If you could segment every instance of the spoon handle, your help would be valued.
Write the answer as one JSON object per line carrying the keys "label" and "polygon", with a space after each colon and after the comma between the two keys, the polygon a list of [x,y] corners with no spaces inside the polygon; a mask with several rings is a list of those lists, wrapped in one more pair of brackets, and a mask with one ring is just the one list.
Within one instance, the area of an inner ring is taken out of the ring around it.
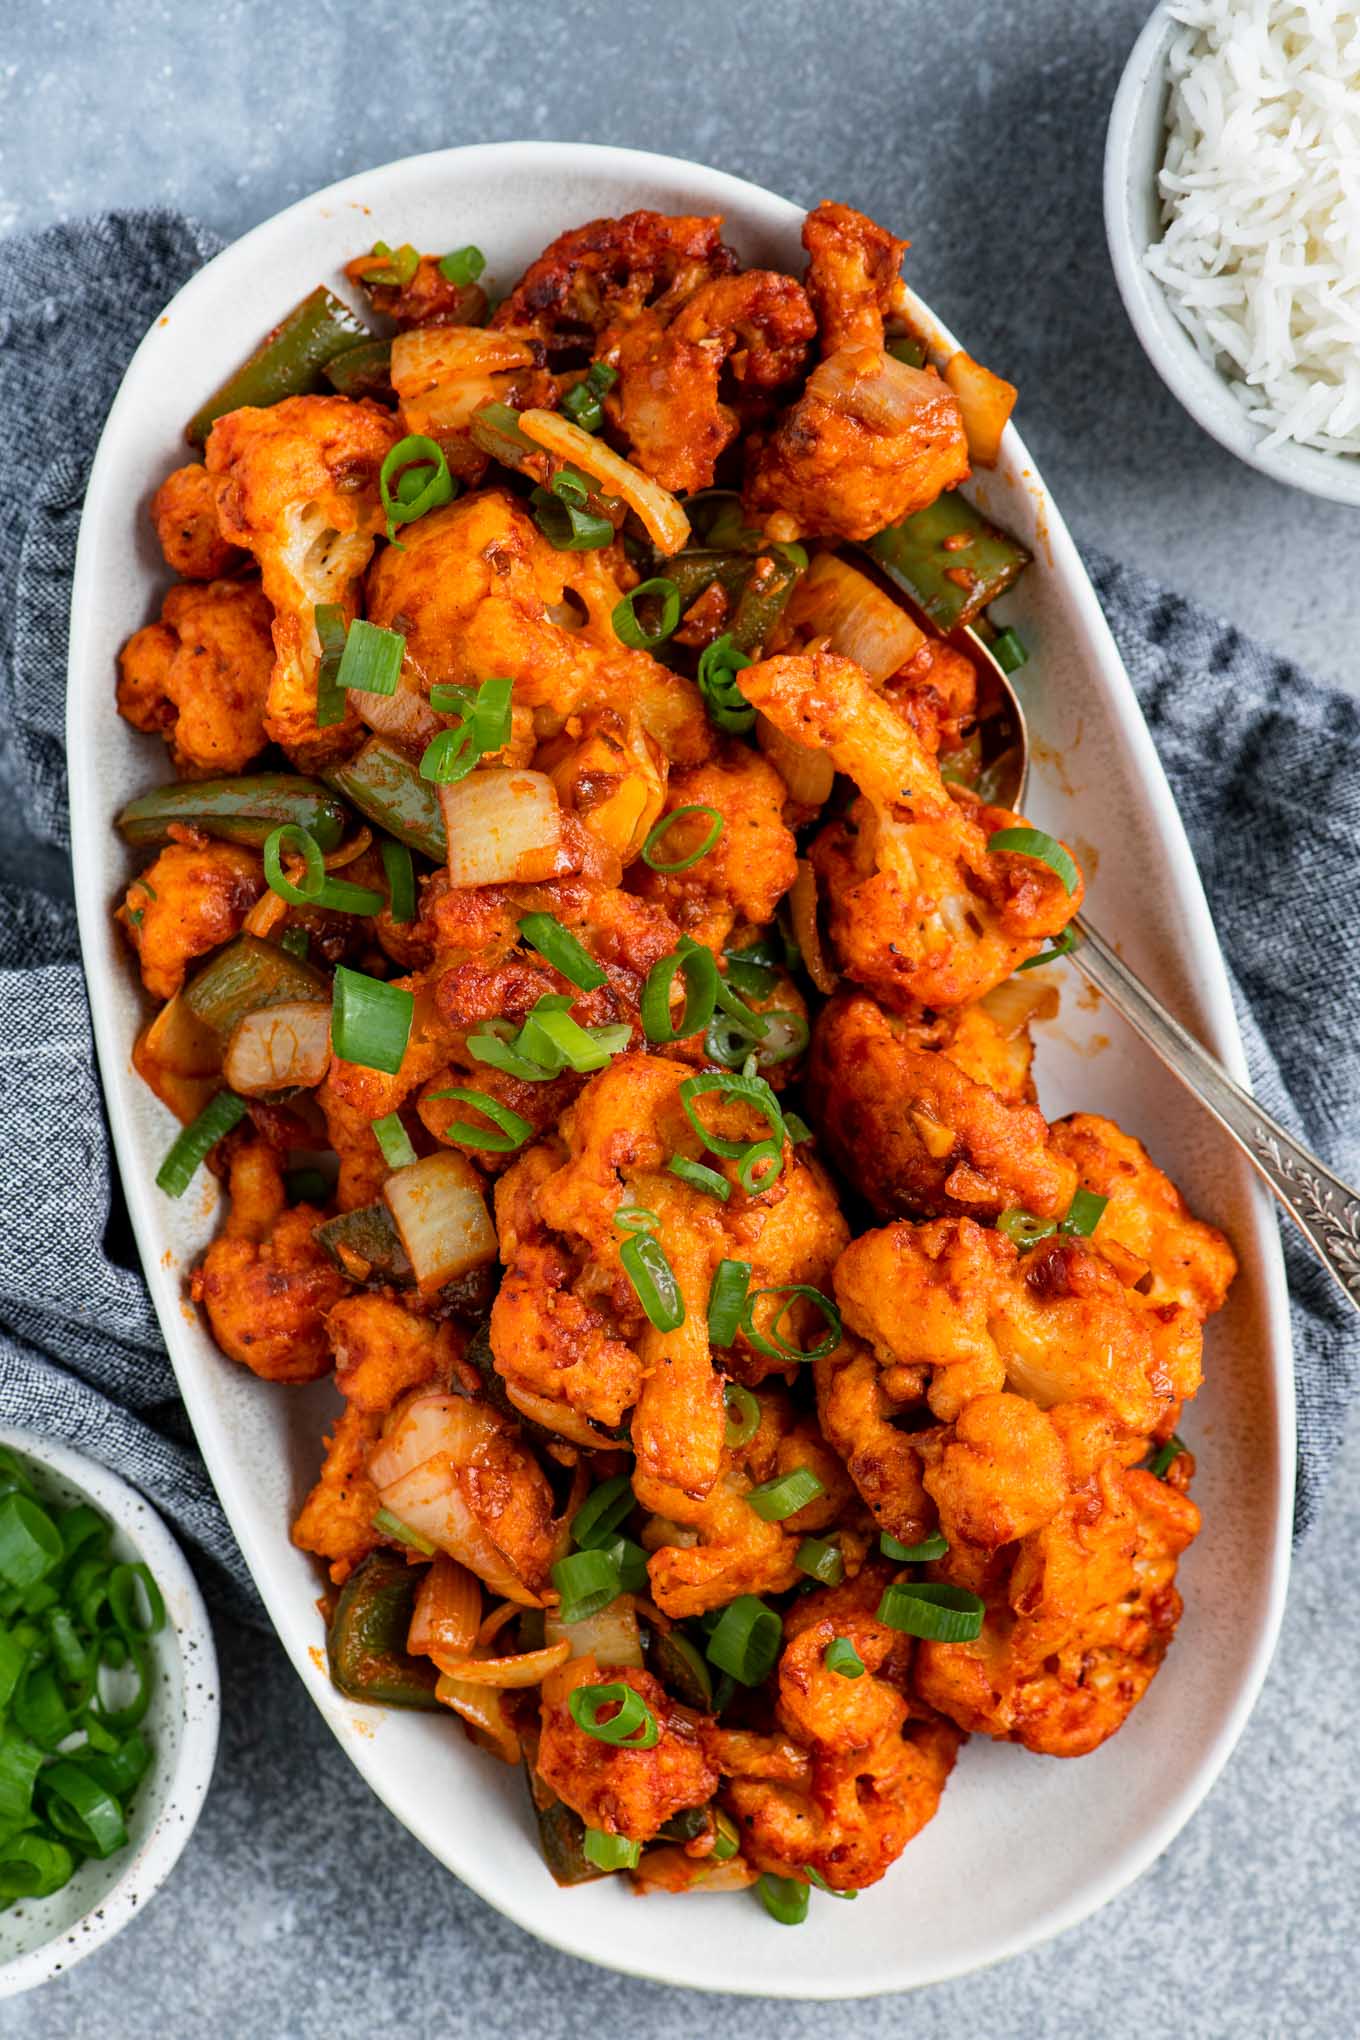
{"label": "spoon handle", "polygon": [[1087,923],[1074,923],[1077,940],[1071,959],[1240,1146],[1294,1220],[1352,1305],[1360,1311],[1360,1195],[1337,1177],[1269,1115],[1173,1017]]}

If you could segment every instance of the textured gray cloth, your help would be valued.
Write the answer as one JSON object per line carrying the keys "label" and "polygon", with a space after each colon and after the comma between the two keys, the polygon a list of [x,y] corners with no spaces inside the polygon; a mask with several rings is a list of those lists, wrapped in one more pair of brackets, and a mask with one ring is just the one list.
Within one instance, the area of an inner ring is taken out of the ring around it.
{"label": "textured gray cloth", "polygon": [[[1360,1051],[1346,1022],[1360,991],[1360,702],[1326,690],[1202,610],[1094,554],[1088,560],[1188,827],[1232,975],[1254,1086],[1264,1105],[1352,1176],[1360,1172]],[[62,900],[3,886],[0,908],[0,1417],[66,1438],[130,1475],[215,1567],[239,1609],[252,1590],[191,1442],[147,1294],[136,1268],[104,1125],[71,910]],[[16,594],[0,645],[0,731],[7,732],[19,800],[37,842],[66,849],[63,713],[69,585],[84,480],[100,427],[131,351],[166,299],[217,246],[212,236],[173,213],[129,211],[0,244],[0,433],[8,453],[0,478],[0,583]],[[1360,1339],[1347,1308],[1286,1228],[1300,1397],[1299,1531],[1312,1521],[1360,1372]]]}

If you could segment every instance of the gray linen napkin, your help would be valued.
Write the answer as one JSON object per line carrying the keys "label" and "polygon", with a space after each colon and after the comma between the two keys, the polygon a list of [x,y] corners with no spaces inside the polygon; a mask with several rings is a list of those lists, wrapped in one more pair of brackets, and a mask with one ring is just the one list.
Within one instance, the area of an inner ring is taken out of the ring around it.
{"label": "gray linen napkin", "polygon": [[[1360,702],[1325,689],[1218,619],[1095,553],[1089,564],[1182,810],[1227,957],[1256,1093],[1266,1107],[1352,1177],[1360,1174],[1360,1050],[1352,1022],[1360,995]],[[127,1473],[233,1585],[239,1607],[250,1583],[189,1435],[126,1225],[102,1113],[72,914],[65,901],[0,884],[0,1418],[68,1439]],[[0,242],[0,586],[14,589],[14,610],[0,624],[0,738],[8,737],[16,800],[35,844],[67,848],[63,715],[69,587],[84,481],[99,430],[133,346],[169,297],[218,245],[206,231],[169,212],[123,212]],[[1360,1373],[1360,1326],[1286,1225],[1300,1404],[1298,1532],[1313,1520]]]}

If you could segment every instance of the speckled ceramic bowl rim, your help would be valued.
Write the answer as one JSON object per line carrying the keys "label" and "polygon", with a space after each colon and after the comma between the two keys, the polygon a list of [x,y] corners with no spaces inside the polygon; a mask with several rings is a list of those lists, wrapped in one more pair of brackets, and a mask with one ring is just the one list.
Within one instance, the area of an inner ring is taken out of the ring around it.
{"label": "speckled ceramic bowl rim", "polygon": [[[173,1615],[152,1647],[162,1659],[173,1650],[179,1655],[183,1706],[173,1766],[151,1826],[140,1843],[129,1845],[120,1875],[85,1916],[37,1946],[0,1963],[0,1998],[21,1993],[70,1970],[145,1911],[148,1901],[172,1871],[196,1825],[213,1773],[221,1710],[216,1655],[209,1618],[196,1582],[180,1549],[150,1504],[109,1468],[43,1436],[0,1425],[0,1446],[13,1450],[80,1492],[122,1532],[151,1570]],[[155,1699],[148,1724],[153,1735]]]}
{"label": "speckled ceramic bowl rim", "polygon": [[1271,478],[1321,498],[1360,505],[1360,457],[1328,454],[1318,449],[1289,443],[1265,449],[1263,429],[1252,422],[1220,373],[1202,357],[1172,310],[1164,290],[1142,259],[1159,226],[1156,180],[1163,159],[1168,49],[1177,26],[1161,0],[1133,46],[1112,105],[1104,161],[1104,210],[1107,239],[1118,289],[1134,330],[1153,368],[1191,417],[1228,451]]}

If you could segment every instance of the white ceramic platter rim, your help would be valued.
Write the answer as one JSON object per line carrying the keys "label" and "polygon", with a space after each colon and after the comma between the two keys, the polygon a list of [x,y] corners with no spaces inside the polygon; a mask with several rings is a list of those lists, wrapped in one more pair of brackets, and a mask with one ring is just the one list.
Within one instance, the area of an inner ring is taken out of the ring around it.
{"label": "white ceramic platter rim", "polygon": [[[125,958],[116,953],[107,910],[119,856],[110,836],[111,799],[101,758],[128,740],[113,714],[107,608],[115,607],[118,540],[163,469],[147,475],[143,419],[164,377],[174,378],[177,332],[199,321],[201,346],[222,356],[197,363],[194,389],[207,389],[329,264],[308,251],[315,242],[352,253],[406,221],[434,200],[457,223],[459,186],[523,184],[509,199],[523,214],[505,233],[523,237],[534,193],[532,249],[584,215],[563,212],[573,180],[598,188],[596,211],[659,203],[727,214],[735,239],[795,248],[801,209],[725,174],[642,152],[550,143],[500,144],[437,152],[348,178],[257,227],[189,281],[135,355],[107,424],[88,490],[73,597],[69,739],[76,888],[95,1030],[111,1123],[140,1250],[188,1410],[225,1509],[282,1640],[315,1702],[375,1792],[434,1854],[500,1911],[564,1951],[660,1982],[761,1995],[832,1998],[870,1995],[945,1979],[1025,1949],[1077,1922],[1135,1878],[1169,1842],[1212,1784],[1243,1726],[1270,1660],[1287,1577],[1294,1447],[1287,1302],[1277,1236],[1267,1199],[1238,1179],[1237,1239],[1247,1246],[1265,1354],[1260,1566],[1242,1667],[1170,1793],[1142,1797],[1096,1867],[1003,1928],[982,1921],[966,1943],[940,1951],[892,1925],[865,1949],[878,1892],[851,1908],[828,1905],[796,1936],[753,1915],[739,1933],[694,1934],[691,1909],[680,1908],[659,1945],[641,1949],[659,1905],[597,1886],[562,1894],[523,1857],[510,1870],[430,1809],[406,1722],[378,1728],[326,1681],[317,1623],[300,1615],[285,1524],[264,1512],[218,1412],[222,1362],[187,1316],[148,1138],[136,1123],[147,1102],[130,1067]],[[1126,773],[1137,775],[1145,829],[1172,870],[1158,916],[1175,933],[1184,1013],[1239,1077],[1246,1073],[1221,959],[1178,816],[1100,610],[1066,530],[1012,426],[999,474],[980,483],[1029,534],[1058,627],[1073,638]],[[959,1787],[956,1774],[940,1815],[907,1853],[927,1877]],[[974,1742],[959,1766],[994,1772],[999,1761],[1042,1761]],[[1041,759],[1031,809],[1042,824],[1059,803]],[[140,601],[149,604],[156,572],[143,550]],[[896,1887],[904,1918],[911,1917],[911,1878]],[[710,1908],[753,1904],[738,1898],[689,1901]],[[288,289],[269,280],[287,255]],[[220,311],[223,334],[203,323],[210,306]],[[1151,1730],[1134,1723],[1108,1749]],[[943,348],[954,342],[924,307]],[[383,1756],[383,1739],[398,1743],[395,1762]],[[1112,1767],[1085,1776],[1118,1780]],[[148,750],[143,778],[158,770]],[[1106,1750],[1083,1763],[1106,1765]]]}
{"label": "white ceramic platter rim", "polygon": [[[0,1445],[30,1461],[58,1487],[75,1490],[108,1517],[121,1544],[147,1563],[167,1605],[167,1625],[151,1645],[156,1691],[146,1725],[154,1766],[139,1791],[154,1797],[154,1813],[139,1838],[138,1815],[148,1811],[134,1799],[130,1844],[107,1864],[115,1880],[92,1896],[85,1914],[0,1963],[0,1997],[20,1993],[68,1971],[145,1911],[148,1901],[173,1870],[196,1825],[213,1772],[220,1716],[217,1663],[211,1628],[198,1586],[174,1539],[149,1504],[112,1470],[46,1437],[6,1426],[0,1428]],[[60,1904],[61,1894],[35,1908],[39,1914]],[[167,1707],[176,1708],[176,1720],[167,1719]]]}

